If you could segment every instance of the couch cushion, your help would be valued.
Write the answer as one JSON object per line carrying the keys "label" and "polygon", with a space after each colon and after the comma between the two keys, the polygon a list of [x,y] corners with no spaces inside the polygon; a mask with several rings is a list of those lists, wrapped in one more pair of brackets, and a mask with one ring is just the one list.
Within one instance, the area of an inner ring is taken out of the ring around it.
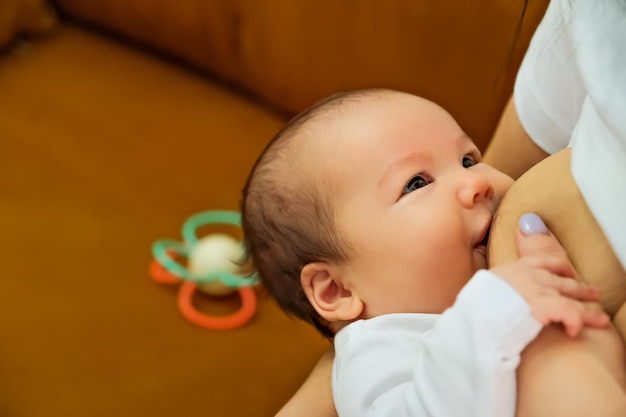
{"label": "couch cushion", "polygon": [[447,108],[482,149],[490,137],[504,105],[512,90],[512,80],[531,33],[547,5],[547,0],[529,0],[525,20],[521,20],[524,1],[489,0],[469,2],[454,0],[428,1],[402,0],[303,1],[283,0],[228,1],[214,0],[56,0],[68,13],[113,29],[142,42],[158,47],[247,88],[264,99],[290,112],[297,112],[323,96],[339,90],[369,87],[386,87],[409,91],[435,101]]}

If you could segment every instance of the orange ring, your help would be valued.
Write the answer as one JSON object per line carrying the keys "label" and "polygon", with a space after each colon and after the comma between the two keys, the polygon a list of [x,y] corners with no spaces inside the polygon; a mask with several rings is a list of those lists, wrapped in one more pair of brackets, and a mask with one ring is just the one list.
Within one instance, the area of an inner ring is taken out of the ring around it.
{"label": "orange ring", "polygon": [[[167,270],[154,258],[150,265],[149,269],[150,275],[154,281],[158,283],[165,284],[171,284],[179,282],[181,279]],[[169,253],[171,258],[174,254]]]}
{"label": "orange ring", "polygon": [[241,309],[231,315],[221,316],[209,316],[196,310],[191,301],[193,294],[197,287],[195,283],[188,281],[184,281],[178,294],[178,305],[182,315],[192,323],[200,327],[216,330],[230,330],[241,326],[247,323],[253,317],[256,307],[256,297],[254,291],[251,287],[239,287],[238,291],[241,297],[242,303]]}

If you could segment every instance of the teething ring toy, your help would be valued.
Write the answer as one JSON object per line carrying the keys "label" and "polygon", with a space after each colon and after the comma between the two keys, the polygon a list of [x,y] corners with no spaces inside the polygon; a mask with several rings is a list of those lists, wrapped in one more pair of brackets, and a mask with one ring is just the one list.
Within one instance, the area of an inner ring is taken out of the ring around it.
{"label": "teething ring toy", "polygon": [[249,287],[242,287],[237,289],[240,295],[242,304],[240,309],[233,314],[219,317],[215,316],[209,316],[200,312],[193,306],[192,301],[193,293],[197,290],[197,285],[192,282],[187,281],[182,284],[178,294],[178,306],[183,316],[193,323],[201,327],[218,330],[226,330],[236,328],[242,326],[250,320],[254,314],[256,307],[256,297],[253,289]]}
{"label": "teething ring toy", "polygon": [[172,284],[180,282],[180,278],[172,274],[168,271],[154,258],[150,265],[150,275],[155,282],[165,284]]}
{"label": "teething ring toy", "polygon": [[[184,242],[162,239],[155,242],[152,247],[153,259],[149,268],[150,275],[155,282],[165,284],[182,282],[178,295],[178,307],[183,317],[199,327],[216,330],[228,330],[244,325],[253,317],[256,307],[256,295],[251,287],[257,283],[256,276],[244,277],[237,274],[236,254],[241,254],[241,244],[237,245],[234,240],[225,235],[210,235],[203,239],[198,239],[196,231],[199,227],[210,224],[226,224],[240,227],[240,214],[232,211],[208,211],[192,216],[184,223],[182,231]],[[235,313],[224,316],[211,316],[197,310],[192,303],[193,294],[202,285],[202,291],[211,294],[225,294],[233,291],[238,292],[241,299],[241,308]],[[180,264],[181,257],[189,260],[187,267]]]}

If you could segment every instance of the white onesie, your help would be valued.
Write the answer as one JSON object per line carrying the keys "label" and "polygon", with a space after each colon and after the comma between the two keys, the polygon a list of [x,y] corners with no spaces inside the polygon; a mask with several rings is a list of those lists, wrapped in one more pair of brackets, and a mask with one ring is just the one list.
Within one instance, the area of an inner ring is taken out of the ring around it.
{"label": "white onesie", "polygon": [[335,337],[335,360],[333,370],[333,392],[336,409],[340,417],[417,417],[514,417],[516,400],[516,371],[522,349],[538,334],[542,327],[531,315],[529,305],[510,285],[488,271],[482,270],[477,272],[459,294],[454,305],[442,314],[391,314],[354,322],[339,331]]}

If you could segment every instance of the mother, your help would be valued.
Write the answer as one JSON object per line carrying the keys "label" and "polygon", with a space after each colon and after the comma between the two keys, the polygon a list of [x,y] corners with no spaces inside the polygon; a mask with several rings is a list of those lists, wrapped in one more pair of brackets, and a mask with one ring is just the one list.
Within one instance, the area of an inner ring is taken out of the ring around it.
{"label": "mother", "polygon": [[[596,2],[552,0],[528,50],[517,77],[513,99],[508,104],[486,156],[486,161],[515,177],[542,160],[517,181],[501,205],[491,238],[490,262],[496,264],[516,256],[511,235],[517,217],[524,211],[535,211],[543,218],[569,253],[580,277],[600,289],[602,306],[610,314],[621,337],[626,336],[626,222],[622,217],[626,211],[626,73],[626,2],[607,0]],[[572,409],[583,415],[626,415],[624,400],[624,359],[620,344],[611,333],[588,330],[581,340],[566,340],[559,330],[547,329],[524,353],[519,371],[520,415],[552,415],[550,397],[561,394],[573,399]],[[544,160],[545,156],[569,145],[570,147]],[[559,372],[560,381],[552,380],[553,371]],[[589,391],[590,386],[594,387],[593,396]]]}
{"label": "mother", "polygon": [[[518,75],[513,99],[509,102],[486,155],[486,161],[516,178],[533,167],[519,179],[503,201],[491,234],[490,260],[493,265],[517,256],[513,238],[518,217],[524,212],[533,211],[539,214],[568,251],[580,276],[601,290],[603,306],[610,315],[622,336],[626,335],[626,221],[622,216],[626,215],[626,46],[626,3],[622,0],[552,0],[534,36]],[[624,347],[615,331],[586,329],[581,338],[569,340],[558,327],[548,327],[524,352],[519,370],[519,416],[555,416],[550,400],[556,396],[564,396],[572,401],[572,415],[626,415]],[[279,416],[335,416],[330,389],[331,354],[325,356],[293,399],[279,412]]]}
{"label": "mother", "polygon": [[[516,178],[547,156],[569,146],[566,151],[528,172],[511,191],[509,201],[501,208],[511,216],[519,215],[519,211],[537,211],[546,220],[568,251],[582,277],[598,287],[603,294],[602,304],[626,335],[626,282],[624,270],[626,263],[626,222],[623,217],[626,212],[626,56],[626,2],[619,0],[588,1],[552,0],[540,25],[534,35],[517,77],[513,99],[509,101],[484,161]],[[501,262],[515,253],[510,241],[494,236],[492,262]]]}

